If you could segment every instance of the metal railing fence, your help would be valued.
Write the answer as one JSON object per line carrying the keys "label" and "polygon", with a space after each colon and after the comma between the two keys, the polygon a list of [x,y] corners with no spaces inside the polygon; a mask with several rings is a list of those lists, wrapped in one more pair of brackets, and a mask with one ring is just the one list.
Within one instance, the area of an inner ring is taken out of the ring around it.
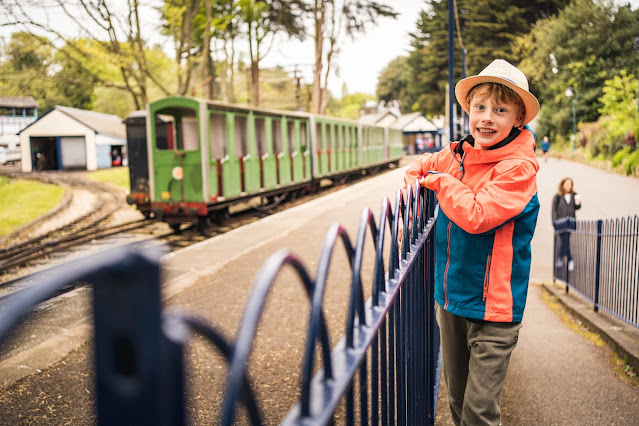
{"label": "metal railing fence", "polygon": [[566,282],[566,293],[572,288],[593,303],[595,312],[600,308],[635,327],[639,327],[639,215],[601,220],[576,220],[570,217],[555,222],[555,231],[554,278]]}
{"label": "metal railing fence", "polygon": [[[263,424],[262,409],[248,375],[248,362],[264,305],[277,276],[284,266],[292,267],[309,299],[311,307],[302,366],[300,399],[283,420],[284,425],[331,424],[336,410],[344,410],[347,424],[429,424],[434,424],[439,378],[439,335],[434,312],[434,226],[436,214],[434,193],[415,187],[404,195],[398,190],[394,212],[388,199],[383,200],[378,226],[369,208],[362,212],[356,241],[354,247],[342,226],[335,225],[327,232],[315,277],[311,277],[300,260],[287,250],[278,251],[265,262],[256,278],[235,341],[230,341],[205,321],[188,313],[161,309],[160,249],[147,249],[143,254],[133,246],[118,248],[54,268],[31,286],[13,295],[0,309],[0,344],[35,306],[55,295],[59,289],[78,281],[93,284],[93,304],[97,418],[100,425],[182,425],[187,423],[185,403],[185,347],[194,331],[216,348],[227,362],[228,372],[220,423],[227,426],[234,423],[239,405],[243,406],[248,420],[253,424]],[[324,291],[334,249],[340,241],[346,250],[352,270],[346,334],[331,352],[322,304]],[[376,248],[371,298],[364,303],[361,270],[367,232],[371,233]],[[387,272],[384,266],[384,241],[387,227],[391,238]],[[400,248],[397,241],[401,217],[413,219],[403,221],[404,239]],[[322,359],[322,368],[312,377],[314,359]]]}

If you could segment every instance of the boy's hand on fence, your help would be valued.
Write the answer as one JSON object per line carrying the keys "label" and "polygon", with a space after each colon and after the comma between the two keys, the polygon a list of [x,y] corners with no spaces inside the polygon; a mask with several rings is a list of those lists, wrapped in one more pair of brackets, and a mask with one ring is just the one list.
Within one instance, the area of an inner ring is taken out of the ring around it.
{"label": "boy's hand on fence", "polygon": [[437,172],[433,171],[434,172],[429,172],[422,178],[419,181],[420,186],[422,186],[430,190],[433,190],[432,185],[434,179],[441,173]]}

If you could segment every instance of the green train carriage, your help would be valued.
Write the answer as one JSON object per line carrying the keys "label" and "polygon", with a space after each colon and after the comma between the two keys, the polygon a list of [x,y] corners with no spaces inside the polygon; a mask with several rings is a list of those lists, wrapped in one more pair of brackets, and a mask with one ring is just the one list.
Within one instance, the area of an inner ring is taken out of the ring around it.
{"label": "green train carriage", "polygon": [[154,215],[177,229],[184,223],[197,223],[204,227],[208,220],[223,217],[229,206],[254,197],[270,197],[293,191],[317,188],[320,179],[338,177],[355,174],[393,162],[397,163],[403,154],[401,130],[374,126],[364,126],[354,121],[297,112],[272,110],[235,105],[186,97],[171,97],[156,101],[149,106],[147,121],[147,144],[151,206]]}

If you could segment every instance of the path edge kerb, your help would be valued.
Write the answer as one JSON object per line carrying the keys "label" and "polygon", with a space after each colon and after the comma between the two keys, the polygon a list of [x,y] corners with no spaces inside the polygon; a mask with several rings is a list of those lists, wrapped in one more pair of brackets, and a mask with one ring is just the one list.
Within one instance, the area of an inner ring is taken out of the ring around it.
{"label": "path edge kerb", "polygon": [[634,368],[635,372],[639,373],[639,330],[631,325],[622,321],[605,311],[601,310],[595,313],[592,303],[588,301],[573,291],[566,294],[565,289],[565,285],[561,284],[561,288],[556,284],[541,283],[541,286],[544,290],[557,299],[570,313],[581,321],[589,330],[598,334],[620,357],[624,358],[626,363]]}

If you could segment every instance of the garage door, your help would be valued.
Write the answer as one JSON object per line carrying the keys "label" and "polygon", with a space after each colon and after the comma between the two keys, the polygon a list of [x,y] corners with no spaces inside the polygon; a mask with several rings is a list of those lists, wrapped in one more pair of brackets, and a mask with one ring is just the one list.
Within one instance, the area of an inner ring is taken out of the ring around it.
{"label": "garage door", "polygon": [[85,137],[61,137],[60,141],[62,169],[77,169],[79,168],[86,169],[87,165],[86,156],[86,152]]}

